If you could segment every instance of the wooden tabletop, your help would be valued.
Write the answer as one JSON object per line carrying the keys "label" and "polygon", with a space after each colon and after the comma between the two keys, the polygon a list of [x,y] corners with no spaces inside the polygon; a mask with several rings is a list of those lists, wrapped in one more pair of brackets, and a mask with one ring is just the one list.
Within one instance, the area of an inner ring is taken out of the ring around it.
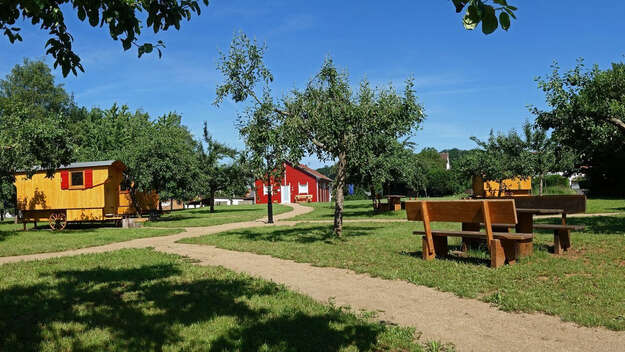
{"label": "wooden tabletop", "polygon": [[543,215],[560,214],[564,213],[564,210],[560,209],[542,209],[522,208],[518,208],[516,209],[517,213],[527,213]]}

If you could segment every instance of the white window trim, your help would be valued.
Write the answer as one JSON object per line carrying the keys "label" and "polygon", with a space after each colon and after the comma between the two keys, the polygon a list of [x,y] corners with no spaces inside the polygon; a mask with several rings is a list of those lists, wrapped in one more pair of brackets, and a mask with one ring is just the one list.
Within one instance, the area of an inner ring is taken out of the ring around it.
{"label": "white window trim", "polygon": [[263,188],[263,195],[266,195],[264,196],[268,195],[269,189],[270,186],[268,186],[264,185]]}
{"label": "white window trim", "polygon": [[[308,194],[308,182],[301,184],[298,181],[298,194]],[[305,190],[304,188],[305,186]]]}

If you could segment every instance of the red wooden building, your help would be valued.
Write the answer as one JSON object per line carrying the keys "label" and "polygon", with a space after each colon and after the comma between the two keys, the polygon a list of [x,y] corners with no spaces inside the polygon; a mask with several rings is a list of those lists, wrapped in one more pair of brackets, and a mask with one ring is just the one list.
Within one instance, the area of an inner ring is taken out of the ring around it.
{"label": "red wooden building", "polygon": [[[293,203],[298,201],[321,202],[330,202],[330,184],[332,180],[324,175],[304,165],[298,165],[294,166],[287,163],[285,166],[285,172],[283,177],[278,184],[277,182],[273,184],[272,203]],[[266,204],[268,201],[268,195],[269,185],[265,184],[260,180],[255,180],[255,202],[258,204]]]}

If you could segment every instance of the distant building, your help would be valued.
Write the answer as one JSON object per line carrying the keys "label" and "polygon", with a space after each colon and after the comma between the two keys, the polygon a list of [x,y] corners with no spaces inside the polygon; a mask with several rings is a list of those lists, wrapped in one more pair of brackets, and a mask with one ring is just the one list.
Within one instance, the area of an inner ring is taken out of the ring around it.
{"label": "distant building", "polygon": [[273,185],[264,184],[261,180],[255,180],[255,202],[258,204],[266,204],[268,201],[268,192],[271,186],[272,192],[272,203],[293,203],[298,201],[313,202],[330,202],[330,185],[332,180],[326,176],[304,165],[293,165],[286,163],[284,175],[281,180],[273,182]]}

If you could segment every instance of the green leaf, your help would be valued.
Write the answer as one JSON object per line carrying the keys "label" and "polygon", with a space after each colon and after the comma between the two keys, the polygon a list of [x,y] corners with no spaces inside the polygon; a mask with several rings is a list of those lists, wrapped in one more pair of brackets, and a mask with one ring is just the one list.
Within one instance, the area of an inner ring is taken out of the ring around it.
{"label": "green leaf", "polygon": [[501,12],[499,16],[499,21],[501,25],[502,29],[506,30],[507,31],[510,27],[510,16],[505,12]]}
{"label": "green leaf", "polygon": [[483,9],[482,24],[482,32],[487,35],[493,33],[497,29],[498,25],[498,21],[493,7],[485,5]]}
{"label": "green leaf", "polygon": [[504,6],[508,6],[507,1],[505,0],[494,0],[494,3]]}
{"label": "green leaf", "polygon": [[476,28],[480,21],[480,17],[478,13],[477,8],[472,5],[467,8],[467,11],[464,16],[463,21],[464,28],[468,30],[472,30]]}

